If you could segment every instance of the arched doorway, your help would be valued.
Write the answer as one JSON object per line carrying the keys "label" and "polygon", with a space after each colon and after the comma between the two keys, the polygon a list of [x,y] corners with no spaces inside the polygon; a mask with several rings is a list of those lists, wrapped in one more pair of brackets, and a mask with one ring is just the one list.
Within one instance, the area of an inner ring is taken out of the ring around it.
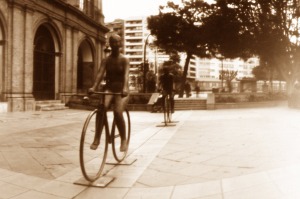
{"label": "arched doorway", "polygon": [[90,43],[86,40],[84,40],[80,45],[78,50],[77,59],[77,92],[80,93],[85,93],[89,87],[90,88],[93,84],[94,78],[94,65],[92,49]]}
{"label": "arched doorway", "polygon": [[55,99],[55,48],[53,39],[51,34],[49,30],[45,25],[41,25],[37,30],[34,40],[34,59],[33,82],[33,95],[36,100],[48,100]]}

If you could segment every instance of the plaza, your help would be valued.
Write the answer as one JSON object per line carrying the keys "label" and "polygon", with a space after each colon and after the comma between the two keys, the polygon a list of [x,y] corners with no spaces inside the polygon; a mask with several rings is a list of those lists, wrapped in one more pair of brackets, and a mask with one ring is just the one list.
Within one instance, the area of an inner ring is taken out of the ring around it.
{"label": "plaza", "polygon": [[[82,177],[79,164],[79,142],[82,126],[89,111],[72,109],[55,111],[0,113],[0,198],[26,199],[39,198],[43,199],[86,198],[173,198],[226,199],[264,199],[268,198],[275,199],[300,198],[300,191],[298,187],[300,180],[300,152],[299,147],[300,137],[299,133],[300,125],[298,121],[300,110],[296,109],[289,109],[286,104],[278,106],[262,108],[176,111],[172,118],[179,123],[171,127],[157,127],[163,120],[162,113],[153,113],[141,111],[131,111],[132,135],[129,152],[127,159],[137,159],[133,164],[125,166],[105,165],[104,172],[106,177],[114,177],[113,181],[104,188],[84,186],[73,184]],[[109,154],[108,161],[113,157]]]}

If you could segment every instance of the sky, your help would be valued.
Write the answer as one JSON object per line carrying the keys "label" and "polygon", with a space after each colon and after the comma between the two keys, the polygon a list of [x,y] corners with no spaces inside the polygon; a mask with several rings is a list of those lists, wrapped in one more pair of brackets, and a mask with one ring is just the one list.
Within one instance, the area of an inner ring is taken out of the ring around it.
{"label": "sky", "polygon": [[[169,0],[102,0],[103,8],[103,13],[105,17],[105,22],[111,22],[118,18],[123,19],[130,17],[141,16],[147,16],[154,15],[158,14],[158,10],[160,5],[166,5]],[[178,3],[182,0],[173,0],[174,3]]]}

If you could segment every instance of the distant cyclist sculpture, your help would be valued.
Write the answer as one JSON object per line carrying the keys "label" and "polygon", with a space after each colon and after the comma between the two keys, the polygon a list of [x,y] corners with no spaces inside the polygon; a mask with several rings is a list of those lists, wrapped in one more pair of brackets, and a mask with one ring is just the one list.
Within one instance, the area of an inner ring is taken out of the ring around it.
{"label": "distant cyclist sculpture", "polygon": [[[130,137],[130,118],[129,113],[126,107],[129,97],[129,88],[128,84],[129,70],[129,60],[121,54],[119,50],[121,46],[121,37],[118,35],[113,35],[109,38],[109,42],[111,49],[111,54],[106,58],[102,62],[93,85],[88,91],[89,96],[84,99],[88,99],[93,96],[97,96],[100,101],[96,109],[90,113],[85,122],[82,132],[80,144],[80,164],[82,173],[84,177],[88,182],[92,183],[98,180],[103,170],[106,161],[108,144],[112,144],[114,158],[119,163],[125,159],[128,149]],[[113,119],[111,129],[111,133],[109,129],[109,122],[108,111],[111,105],[113,110]],[[106,83],[102,90],[99,93],[98,88],[103,79]],[[74,184],[80,184],[85,185],[87,184],[80,181]],[[110,180],[107,184],[113,180]]]}
{"label": "distant cyclist sculpture", "polygon": [[162,103],[164,115],[164,126],[170,126],[170,124],[172,121],[172,113],[174,113],[174,77],[170,70],[168,66],[163,66],[163,73],[159,78],[159,89],[161,90],[162,94]]}

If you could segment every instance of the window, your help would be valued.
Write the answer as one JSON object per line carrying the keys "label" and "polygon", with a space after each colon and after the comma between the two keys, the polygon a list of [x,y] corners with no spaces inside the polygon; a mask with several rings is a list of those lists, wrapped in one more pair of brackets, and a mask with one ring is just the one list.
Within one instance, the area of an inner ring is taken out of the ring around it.
{"label": "window", "polygon": [[86,0],[79,0],[79,7],[82,11],[84,8],[84,1]]}
{"label": "window", "polygon": [[89,16],[92,17],[94,16],[94,0],[78,0],[79,9]]}

